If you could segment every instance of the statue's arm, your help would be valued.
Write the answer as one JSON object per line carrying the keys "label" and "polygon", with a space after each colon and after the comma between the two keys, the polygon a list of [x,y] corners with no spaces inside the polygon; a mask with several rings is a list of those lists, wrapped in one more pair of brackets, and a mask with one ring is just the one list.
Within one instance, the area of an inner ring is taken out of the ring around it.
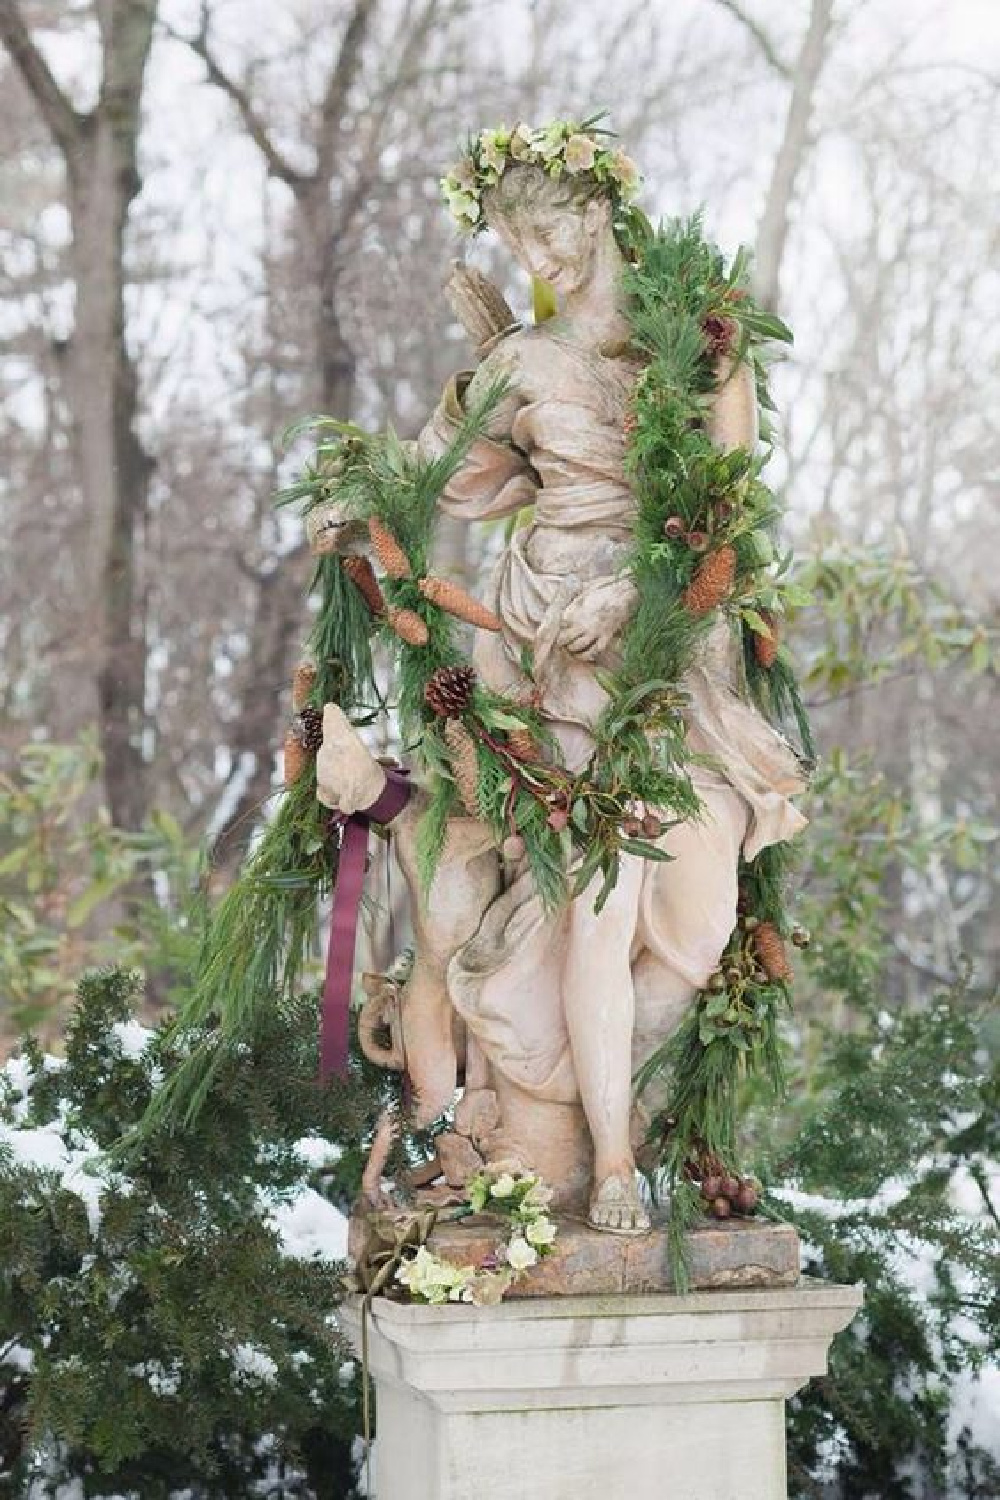
{"label": "statue's arm", "polygon": [[440,504],[445,513],[467,520],[493,519],[514,513],[533,501],[539,482],[526,453],[516,445],[511,435],[517,413],[525,403],[517,334],[501,342],[472,373],[464,372],[450,380],[436,409],[417,440],[418,451],[423,458],[436,459],[456,438],[469,413],[502,381],[505,388],[489,414],[482,432],[473,440],[460,465],[443,492]]}
{"label": "statue's arm", "polygon": [[709,432],[714,442],[725,452],[738,447],[755,449],[759,435],[757,394],[753,369],[749,363],[726,357],[720,363],[717,373],[717,385],[710,404]]}

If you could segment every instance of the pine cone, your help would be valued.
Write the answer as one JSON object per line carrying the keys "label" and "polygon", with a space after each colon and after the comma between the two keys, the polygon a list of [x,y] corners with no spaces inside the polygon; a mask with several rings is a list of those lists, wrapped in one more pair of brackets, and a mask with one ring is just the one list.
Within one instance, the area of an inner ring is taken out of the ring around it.
{"label": "pine cone", "polygon": [[391,578],[398,580],[406,579],[412,577],[412,570],[406,554],[391,530],[378,517],[371,517],[368,522],[369,533],[374,552],[385,573]]}
{"label": "pine cone", "polygon": [[283,777],[285,786],[291,786],[297,781],[304,770],[310,758],[299,737],[293,729],[289,729],[285,737],[283,749]]}
{"label": "pine cone", "polygon": [[708,351],[713,359],[718,359],[728,354],[732,347],[736,331],[736,326],[733,320],[711,314],[702,321],[702,330]]}
{"label": "pine cone", "polygon": [[408,644],[417,647],[426,645],[429,638],[428,628],[424,620],[412,610],[392,606],[388,606],[387,613],[389,624],[398,637]]}
{"label": "pine cone", "polygon": [[432,675],[425,688],[425,701],[438,716],[448,719],[460,717],[470,705],[476,681],[476,671],[470,666],[439,667]]}
{"label": "pine cone", "polygon": [[783,940],[774,923],[764,921],[751,934],[756,958],[769,980],[790,981],[793,976],[793,971],[787,957]]}
{"label": "pine cone", "polygon": [[735,578],[736,552],[731,546],[726,545],[704,557],[682,597],[683,604],[693,615],[702,615],[718,607],[730,593]]}
{"label": "pine cone", "polygon": [[777,656],[780,640],[780,629],[779,622],[768,612],[761,611],[761,615],[768,627],[768,635],[763,635],[755,632],[753,638],[753,649],[756,662],[763,668],[768,669],[772,667]]}
{"label": "pine cone", "polygon": [[386,614],[386,603],[370,562],[365,558],[358,556],[348,556],[343,559],[343,570],[359,590],[372,613],[380,617]]}
{"label": "pine cone", "polygon": [[317,677],[317,668],[313,662],[304,661],[297,664],[294,670],[292,684],[292,706],[295,711],[301,711],[308,702],[309,697]]}
{"label": "pine cone", "polygon": [[307,704],[299,713],[294,728],[301,745],[308,755],[314,755],[321,747],[323,736],[323,711],[317,707]]}
{"label": "pine cone", "polygon": [[541,749],[537,740],[530,730],[525,727],[508,732],[507,741],[509,749],[516,759],[529,762],[541,760]]}
{"label": "pine cone", "polygon": [[478,793],[478,758],[475,741],[470,733],[458,719],[450,718],[445,721],[443,735],[451,757],[451,768],[461,804],[470,816],[479,818]]}
{"label": "pine cone", "polygon": [[425,577],[419,581],[419,588],[424,597],[448,613],[481,628],[496,632],[501,631],[502,623],[498,616],[452,581],[431,577]]}

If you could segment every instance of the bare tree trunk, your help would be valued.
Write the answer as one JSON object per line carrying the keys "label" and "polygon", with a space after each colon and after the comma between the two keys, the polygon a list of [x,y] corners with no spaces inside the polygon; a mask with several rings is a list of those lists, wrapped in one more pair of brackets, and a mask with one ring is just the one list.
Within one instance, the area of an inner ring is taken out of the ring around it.
{"label": "bare tree trunk", "polygon": [[142,748],[146,652],[143,621],[136,600],[139,549],[151,467],[137,435],[138,392],[136,372],[125,345],[124,252],[128,210],[140,187],[137,151],[143,78],[151,44],[157,0],[98,0],[96,11],[101,40],[102,72],[98,101],[88,114],[78,113],[60,89],[25,24],[17,0],[0,0],[0,36],[28,87],[65,162],[73,236],[70,257],[76,294],[74,327],[66,358],[66,387],[78,449],[82,497],[89,521],[84,567],[86,598],[79,629],[93,631],[99,644],[96,692],[107,801],[114,823],[131,829],[141,825],[148,802]]}
{"label": "bare tree trunk", "polygon": [[764,209],[756,237],[755,270],[755,292],[763,306],[774,309],[779,303],[781,267],[789,230],[789,218],[797,181],[808,150],[810,121],[817,85],[825,59],[832,18],[833,0],[812,0],[808,27],[792,75],[792,91],[783,135],[773,169]]}

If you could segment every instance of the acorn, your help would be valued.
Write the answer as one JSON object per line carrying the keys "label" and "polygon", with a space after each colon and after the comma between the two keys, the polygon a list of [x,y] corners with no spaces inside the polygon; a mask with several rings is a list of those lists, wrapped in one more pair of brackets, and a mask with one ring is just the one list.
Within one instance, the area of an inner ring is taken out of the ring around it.
{"label": "acorn", "polygon": [[663,526],[663,533],[669,539],[674,540],[678,539],[684,535],[685,527],[683,519],[680,516],[674,515],[667,518]]}
{"label": "acorn", "polygon": [[749,1179],[745,1179],[740,1185],[735,1198],[735,1206],[740,1213],[748,1215],[755,1213],[759,1203],[759,1193],[753,1182]]}
{"label": "acorn", "polygon": [[643,832],[643,821],[635,816],[627,816],[622,823],[622,829],[623,833],[627,838],[634,839],[641,837]]}
{"label": "acorn", "polygon": [[723,1220],[730,1217],[732,1210],[731,1205],[727,1198],[718,1195],[712,1202],[711,1206],[714,1216],[718,1219]]}
{"label": "acorn", "polygon": [[693,551],[699,553],[706,551],[709,545],[710,539],[707,533],[701,530],[693,530],[687,533],[686,540],[688,547]]}
{"label": "acorn", "polygon": [[507,836],[502,843],[502,855],[505,861],[512,863],[519,861],[524,855],[526,851],[526,843],[521,833],[514,833]]}
{"label": "acorn", "polygon": [[722,1196],[722,1180],[720,1176],[713,1174],[704,1178],[701,1185],[703,1194],[706,1199],[710,1201],[714,1200]]}
{"label": "acorn", "polygon": [[811,935],[808,929],[797,924],[792,930],[790,935],[790,939],[794,946],[800,949],[806,949],[810,946],[811,940]]}
{"label": "acorn", "polygon": [[663,831],[663,826],[661,820],[653,814],[647,813],[642,820],[642,832],[645,838],[650,840],[660,837]]}

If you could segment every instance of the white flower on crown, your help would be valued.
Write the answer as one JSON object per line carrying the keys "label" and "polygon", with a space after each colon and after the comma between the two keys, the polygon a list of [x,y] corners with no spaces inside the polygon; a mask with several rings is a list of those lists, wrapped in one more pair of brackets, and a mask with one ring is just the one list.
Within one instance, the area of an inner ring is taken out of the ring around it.
{"label": "white flower on crown", "polygon": [[640,175],[636,163],[627,155],[623,149],[619,148],[613,152],[609,168],[610,175],[619,183],[626,194],[632,194],[639,185]]}
{"label": "white flower on crown", "polygon": [[495,1198],[502,1199],[508,1198],[513,1194],[516,1185],[514,1177],[509,1172],[503,1172],[492,1185],[490,1189],[490,1195]]}
{"label": "white flower on crown", "polygon": [[594,165],[598,150],[597,142],[590,136],[579,132],[570,136],[566,144],[564,156],[566,169],[571,173],[590,170]]}
{"label": "white flower on crown", "polygon": [[526,161],[530,159],[533,149],[533,133],[530,128],[522,122],[517,125],[511,135],[509,148],[511,157],[517,161]]}
{"label": "white flower on crown", "polygon": [[482,132],[479,139],[480,157],[484,166],[496,172],[498,176],[503,172],[506,164],[508,139],[506,132],[486,130]]}

